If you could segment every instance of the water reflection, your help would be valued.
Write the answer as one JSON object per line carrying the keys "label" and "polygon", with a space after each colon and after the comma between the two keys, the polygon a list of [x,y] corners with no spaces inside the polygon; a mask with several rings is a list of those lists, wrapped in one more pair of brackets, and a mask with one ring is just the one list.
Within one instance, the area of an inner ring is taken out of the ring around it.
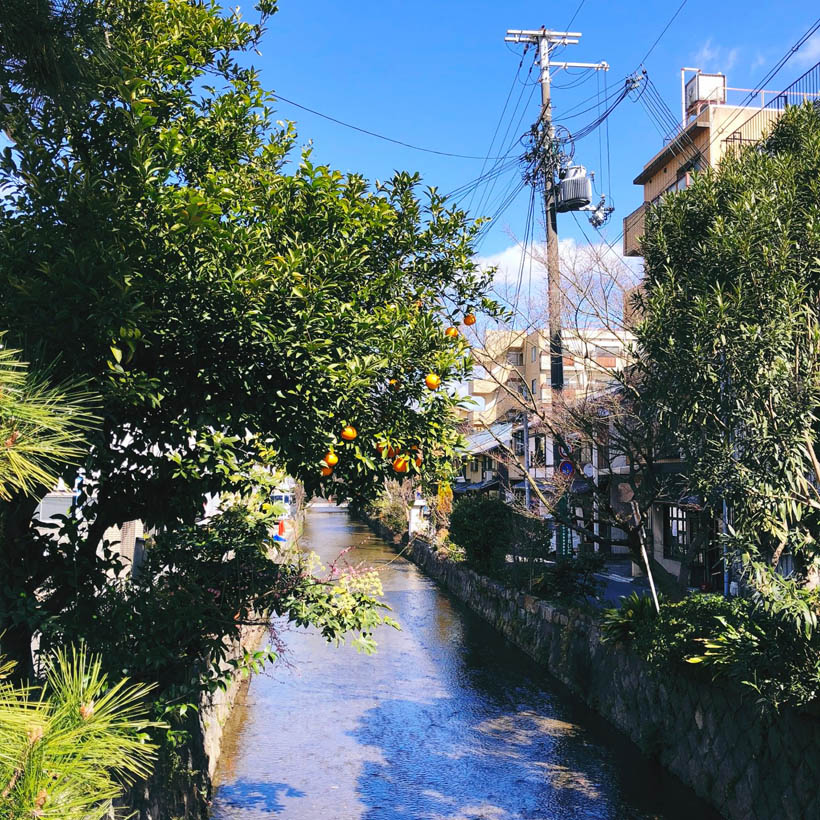
{"label": "water reflection", "polygon": [[602,820],[717,817],[678,783],[644,760],[633,747],[577,702],[558,692],[543,670],[502,639],[492,628],[443,594],[413,566],[364,528],[338,513],[318,513],[309,517],[304,540],[328,562],[349,545],[356,546],[347,558],[381,566],[387,598],[403,628],[379,633],[379,653],[371,657],[328,647],[318,635],[293,630],[288,636],[291,667],[281,666],[253,680],[243,705],[235,711],[223,756],[213,814],[214,820],[257,820],[275,817],[309,820],[497,820],[598,818]]}

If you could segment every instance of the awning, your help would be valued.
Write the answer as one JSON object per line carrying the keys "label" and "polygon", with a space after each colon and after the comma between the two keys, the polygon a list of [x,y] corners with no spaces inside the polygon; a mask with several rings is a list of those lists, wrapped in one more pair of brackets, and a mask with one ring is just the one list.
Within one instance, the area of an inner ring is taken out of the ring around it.
{"label": "awning", "polygon": [[[578,478],[572,481],[570,492],[577,495],[592,492],[591,481],[584,478]],[[546,493],[553,493],[555,490],[555,485],[543,479],[536,479],[535,482],[540,491]],[[525,479],[512,484],[512,488],[521,490],[526,489],[527,483]]]}
{"label": "awning", "polygon": [[471,491],[480,491],[488,489],[499,484],[499,479],[489,479],[484,481],[475,483],[464,483],[456,482],[452,488],[454,493],[458,493],[459,494]]}
{"label": "awning", "polygon": [[[543,479],[535,479],[534,482],[540,491],[545,492],[552,492],[555,488],[554,484]],[[525,489],[528,484],[531,488],[533,484],[525,480],[521,480],[512,485],[512,489]]]}
{"label": "awning", "polygon": [[467,436],[467,450],[472,455],[478,455],[499,447],[501,443],[509,445],[512,440],[513,423],[502,423],[492,425],[489,429],[477,432]]}

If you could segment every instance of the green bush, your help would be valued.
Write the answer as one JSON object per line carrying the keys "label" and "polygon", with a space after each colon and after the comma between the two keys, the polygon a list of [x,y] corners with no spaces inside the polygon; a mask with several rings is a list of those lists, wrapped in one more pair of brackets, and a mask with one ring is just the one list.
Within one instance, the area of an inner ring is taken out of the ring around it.
{"label": "green bush", "polygon": [[629,642],[634,640],[638,631],[644,628],[646,624],[655,620],[657,614],[652,595],[640,595],[634,591],[627,596],[621,596],[621,603],[619,608],[611,608],[604,610],[601,614],[601,639],[603,643]]}
{"label": "green bush", "polygon": [[637,625],[635,637],[635,649],[655,667],[665,667],[686,662],[688,658],[702,654],[703,641],[717,635],[720,625],[717,618],[722,617],[733,623],[738,623],[749,618],[749,604],[745,599],[739,598],[726,599],[719,595],[698,593],[689,596],[681,601],[663,603],[656,618],[646,618]]}
{"label": "green bush", "polygon": [[650,598],[633,594],[624,598],[620,610],[606,610],[602,615],[602,640],[631,642],[633,650],[658,670],[684,672],[731,680],[755,692],[759,703],[776,709],[782,706],[804,706],[820,697],[820,637],[796,628],[790,619],[773,616],[752,601],[742,598],[726,599],[716,594],[695,594],[679,602],[663,602],[656,616]]}
{"label": "green bush", "polygon": [[376,499],[373,504],[373,511],[378,519],[393,533],[402,534],[406,532],[408,527],[407,505],[404,499],[393,493],[385,492]]}
{"label": "green bush", "polygon": [[532,593],[546,599],[569,605],[583,604],[598,597],[605,583],[595,575],[603,569],[606,561],[602,555],[593,553],[570,557],[560,556],[554,561],[548,564],[542,564],[540,573],[535,579],[530,589]]}
{"label": "green bush", "polygon": [[453,542],[464,549],[468,560],[481,572],[496,572],[503,568],[512,542],[512,527],[514,510],[501,499],[482,495],[469,495],[455,503],[450,519],[450,537]]}

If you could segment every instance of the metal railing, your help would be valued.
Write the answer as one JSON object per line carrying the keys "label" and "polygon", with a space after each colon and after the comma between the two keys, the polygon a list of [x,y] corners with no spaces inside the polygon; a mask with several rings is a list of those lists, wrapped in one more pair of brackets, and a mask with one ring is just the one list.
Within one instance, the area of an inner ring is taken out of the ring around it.
{"label": "metal railing", "polygon": [[724,139],[725,145],[738,147],[757,142],[771,127],[788,105],[800,105],[812,99],[816,106],[820,100],[820,61],[807,71],[793,83],[768,101],[765,105],[728,134]]}

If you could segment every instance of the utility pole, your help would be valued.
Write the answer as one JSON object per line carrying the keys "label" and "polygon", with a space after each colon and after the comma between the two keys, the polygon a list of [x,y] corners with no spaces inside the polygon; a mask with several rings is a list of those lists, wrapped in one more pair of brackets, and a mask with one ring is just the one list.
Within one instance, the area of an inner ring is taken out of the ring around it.
{"label": "utility pole", "polygon": [[530,461],[529,446],[529,427],[528,418],[529,414],[526,410],[523,415],[523,431],[522,435],[523,441],[523,451],[525,475],[524,487],[525,491],[525,506],[528,513],[530,512],[531,504],[531,488],[529,480]]}
{"label": "utility pole", "polygon": [[[543,27],[537,30],[508,30],[504,42],[532,44],[538,47],[541,92],[540,147],[542,154],[541,170],[543,174],[547,256],[548,304],[551,374],[551,407],[556,408],[559,403],[564,385],[563,360],[563,348],[561,334],[562,299],[555,194],[558,160],[552,120],[550,83],[552,69],[585,68],[596,70],[609,70],[607,62],[594,63],[551,61],[551,50],[559,45],[564,46],[578,44],[581,33],[549,30]],[[568,529],[562,526],[557,533],[557,552],[571,552]],[[553,435],[553,471],[557,471],[561,460],[558,443]],[[561,500],[559,510],[564,516],[569,512],[565,494]],[[528,417],[525,413],[525,429],[528,423]]]}

